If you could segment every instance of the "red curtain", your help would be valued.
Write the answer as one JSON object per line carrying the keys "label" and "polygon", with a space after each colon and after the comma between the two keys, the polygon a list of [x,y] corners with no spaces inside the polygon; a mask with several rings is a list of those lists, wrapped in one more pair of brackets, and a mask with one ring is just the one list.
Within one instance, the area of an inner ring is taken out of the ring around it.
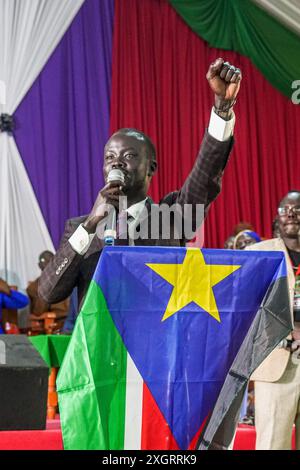
{"label": "red curtain", "polygon": [[243,75],[242,85],[236,109],[235,146],[224,176],[221,194],[211,208],[205,223],[205,247],[221,247],[235,224],[242,220],[252,223],[256,231],[265,237],[271,237],[271,223],[275,215],[278,202],[289,189],[300,189],[299,177],[300,173],[300,109],[271,86],[250,62],[247,58],[231,52],[211,48],[189,28],[165,0],[115,0],[115,17],[111,111],[111,131],[124,127],[134,127],[142,130],[152,138],[157,148],[159,168],[151,187],[151,195],[157,201],[163,195],[181,185],[193,165],[205,128],[208,124],[213,98],[205,77],[209,64],[218,57],[223,57],[242,69]]}

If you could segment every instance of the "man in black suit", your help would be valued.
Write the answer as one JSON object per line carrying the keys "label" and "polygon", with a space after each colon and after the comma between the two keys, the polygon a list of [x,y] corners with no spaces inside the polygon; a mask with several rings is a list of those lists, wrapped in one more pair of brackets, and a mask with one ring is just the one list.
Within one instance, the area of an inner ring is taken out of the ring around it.
{"label": "man in black suit", "polygon": [[[148,226],[151,226],[152,219],[150,210],[154,202],[146,195],[157,166],[154,146],[149,138],[141,132],[134,129],[120,129],[108,141],[104,150],[104,174],[105,182],[111,169],[120,169],[125,177],[124,183],[113,181],[107,183],[100,191],[89,215],[67,220],[64,234],[59,248],[55,256],[43,272],[39,285],[39,295],[51,304],[69,296],[76,285],[78,289],[78,300],[82,301],[94,272],[104,243],[102,239],[95,236],[96,230],[106,218],[108,205],[119,208],[120,196],[126,196],[128,209],[131,220],[128,224],[129,232],[137,228],[145,217],[145,209],[148,214],[146,218]],[[194,167],[180,190],[167,195],[158,203],[171,206],[175,203],[182,207],[189,203],[194,207],[198,204],[202,204],[206,213],[211,203],[217,196],[220,191],[221,178],[233,143],[232,136],[235,118],[232,110],[240,87],[241,71],[222,59],[218,59],[208,68],[207,79],[215,96],[215,105],[212,111],[209,127],[205,135]],[[164,239],[160,236],[154,238],[148,237],[135,240],[134,245],[162,245],[183,246],[186,241],[184,235],[176,238],[173,225],[169,239]]]}

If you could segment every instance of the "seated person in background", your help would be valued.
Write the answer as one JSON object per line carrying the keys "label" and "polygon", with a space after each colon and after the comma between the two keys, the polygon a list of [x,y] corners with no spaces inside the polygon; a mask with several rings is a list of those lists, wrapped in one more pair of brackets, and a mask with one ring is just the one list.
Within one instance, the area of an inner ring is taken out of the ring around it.
{"label": "seated person in background", "polygon": [[252,245],[261,241],[261,239],[259,235],[255,232],[251,230],[243,230],[237,234],[234,239],[233,245],[233,249],[242,250],[243,250],[248,246]]}
{"label": "seated person in background", "polygon": [[[58,320],[66,317],[68,312],[69,306],[69,300],[68,298],[57,303],[50,304],[46,302],[38,296],[38,286],[39,276],[37,279],[29,283],[26,290],[30,300],[30,313],[38,317],[47,312],[51,312],[55,313]],[[46,250],[40,254],[39,259],[39,268],[43,271],[47,265],[52,259],[55,255],[51,252]],[[62,321],[58,323],[61,323],[58,327],[62,327]]]}
{"label": "seated person in background", "polygon": [[252,224],[248,222],[241,221],[233,227],[233,229],[231,233],[225,241],[224,244],[224,249],[234,249],[234,243],[235,237],[245,230],[249,230],[252,231],[254,230]]}
{"label": "seated person in background", "polygon": [[28,305],[29,301],[25,295],[10,288],[4,280],[0,278],[0,334],[4,334],[4,329],[2,323],[2,308],[11,309],[17,309],[22,308]]}
{"label": "seated person in background", "polygon": [[296,449],[300,450],[300,319],[300,190],[291,190],[279,203],[277,216],[279,232],[279,237],[250,246],[246,250],[267,251],[282,251],[285,255],[287,270],[287,277],[290,296],[290,300],[286,306],[290,311],[294,326],[293,330],[289,336],[280,343],[254,372],[251,378],[254,382],[255,390],[255,415],[256,437],[256,450],[290,450],[293,425],[295,423],[296,433]]}
{"label": "seated person in background", "polygon": [[224,249],[233,249],[234,239],[235,238],[234,235],[231,235],[225,240],[224,245]]}

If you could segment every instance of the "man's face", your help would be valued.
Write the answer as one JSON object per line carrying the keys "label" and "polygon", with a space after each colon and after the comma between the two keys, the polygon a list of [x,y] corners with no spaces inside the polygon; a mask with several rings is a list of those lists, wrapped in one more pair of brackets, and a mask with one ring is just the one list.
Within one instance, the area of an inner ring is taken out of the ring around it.
{"label": "man's face", "polygon": [[111,138],[107,143],[104,150],[104,160],[103,173],[106,182],[109,172],[113,169],[119,169],[124,173],[125,179],[123,190],[125,194],[132,190],[139,190],[144,188],[147,191],[152,175],[150,161],[147,154],[147,147],[144,141],[138,139],[138,138],[120,133],[113,136]]}
{"label": "man's face", "polygon": [[287,197],[282,200],[278,209],[278,221],[279,231],[282,238],[298,238],[300,229],[300,199],[299,195],[294,197]]}

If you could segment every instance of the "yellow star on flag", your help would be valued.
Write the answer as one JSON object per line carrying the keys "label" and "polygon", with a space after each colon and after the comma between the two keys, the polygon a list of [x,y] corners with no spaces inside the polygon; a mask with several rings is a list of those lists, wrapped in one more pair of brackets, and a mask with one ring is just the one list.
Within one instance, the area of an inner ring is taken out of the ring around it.
{"label": "yellow star on flag", "polygon": [[197,248],[188,248],[184,260],[182,264],[158,264],[150,263],[146,265],[168,282],[174,287],[165,312],[161,321],[163,321],[170,317],[190,303],[193,302],[206,311],[218,321],[220,322],[220,317],[213,290],[213,287],[241,267],[240,265],[212,265],[206,264],[201,250]]}

